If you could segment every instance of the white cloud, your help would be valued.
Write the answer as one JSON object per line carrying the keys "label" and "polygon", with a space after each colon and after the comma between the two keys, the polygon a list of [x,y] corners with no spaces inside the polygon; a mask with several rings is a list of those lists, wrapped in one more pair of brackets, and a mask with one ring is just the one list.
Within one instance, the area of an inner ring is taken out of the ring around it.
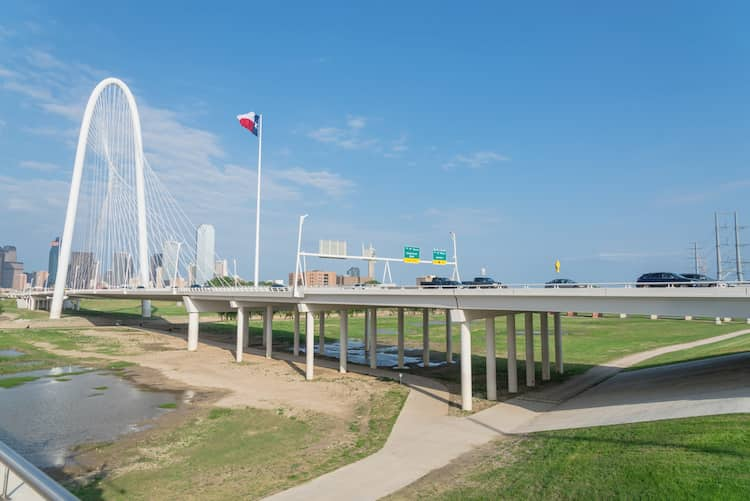
{"label": "white cloud", "polygon": [[6,211],[25,212],[36,214],[53,214],[65,208],[69,187],[69,183],[65,181],[52,180],[44,178],[28,179],[18,179],[6,176],[0,176],[0,210]]}
{"label": "white cloud", "polygon": [[297,167],[290,169],[273,171],[272,176],[276,178],[294,183],[300,186],[309,186],[317,189],[333,197],[340,197],[353,188],[355,183],[338,175],[325,170],[321,171],[310,171]]}
{"label": "white cloud", "polygon": [[363,117],[356,117],[350,116],[347,120],[347,124],[349,128],[354,129],[363,129],[366,125],[366,119]]}
{"label": "white cloud", "polygon": [[43,162],[27,160],[28,161],[22,161],[18,164],[21,168],[45,172],[50,172],[58,170],[59,166],[55,164],[47,162]]}
{"label": "white cloud", "polygon": [[449,169],[463,167],[474,169],[478,169],[494,163],[501,162],[510,161],[510,158],[495,152],[489,151],[481,151],[468,154],[460,154],[453,157],[450,161],[443,164],[443,169]]}

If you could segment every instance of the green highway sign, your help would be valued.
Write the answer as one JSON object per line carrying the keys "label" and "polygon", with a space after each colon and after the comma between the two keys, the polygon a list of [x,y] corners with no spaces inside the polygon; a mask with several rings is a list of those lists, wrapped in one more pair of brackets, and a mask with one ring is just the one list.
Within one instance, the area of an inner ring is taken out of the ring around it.
{"label": "green highway sign", "polygon": [[404,248],[404,254],[403,261],[406,263],[420,263],[420,248],[416,247],[406,246]]}
{"label": "green highway sign", "polygon": [[436,265],[446,265],[447,261],[447,254],[446,250],[433,249],[432,263]]}

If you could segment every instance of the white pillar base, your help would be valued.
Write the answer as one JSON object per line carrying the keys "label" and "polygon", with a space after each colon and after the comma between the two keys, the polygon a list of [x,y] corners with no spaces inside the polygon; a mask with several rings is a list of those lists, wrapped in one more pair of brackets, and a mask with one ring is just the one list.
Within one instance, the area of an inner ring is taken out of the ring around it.
{"label": "white pillar base", "polygon": [[340,355],[339,360],[339,372],[343,374],[347,372],[348,354],[348,310],[342,310],[339,312],[340,318],[340,336],[339,351]]}
{"label": "white pillar base", "polygon": [[187,347],[188,351],[196,351],[198,346],[199,330],[199,313],[195,312],[196,313],[188,313],[188,345]]}
{"label": "white pillar base", "polygon": [[429,334],[429,308],[423,308],[423,361],[423,366],[426,368],[430,366],[430,357]]}
{"label": "white pillar base", "polygon": [[723,320],[726,323],[732,322],[732,318],[730,317],[724,317]]}
{"label": "white pillar base", "polygon": [[294,310],[294,323],[293,346],[293,356],[299,356],[300,332],[300,314],[298,310]]}
{"label": "white pillar base", "polygon": [[517,360],[516,333],[515,313],[511,312],[506,316],[507,334],[507,361],[508,383],[508,389],[509,393],[518,393]]}
{"label": "white pillar base", "polygon": [[471,355],[471,333],[469,321],[465,320],[460,323],[461,355],[460,353],[461,366],[461,383],[462,405],[462,410],[467,411],[472,411],[472,378]]}
{"label": "white pillar base", "polygon": [[320,356],[325,355],[325,312],[319,312],[319,336],[318,351]]}
{"label": "white pillar base", "polygon": [[152,314],[152,307],[151,300],[142,300],[141,303],[142,314],[142,318],[151,318]]}
{"label": "white pillar base", "polygon": [[450,313],[449,308],[445,310],[446,344],[446,360],[447,364],[453,364],[453,356],[452,333],[452,325]]}
{"label": "white pillar base", "polygon": [[715,317],[715,325],[722,325],[722,322],[721,317]]}
{"label": "white pillar base", "polygon": [[495,331],[495,317],[485,318],[486,344],[486,377],[487,399],[493,401],[497,401],[497,385],[496,354]]}
{"label": "white pillar base", "polygon": [[235,358],[237,363],[242,363],[244,346],[245,334],[247,331],[247,315],[244,307],[238,307],[236,319],[237,326],[236,339],[236,354]]}
{"label": "white pillar base", "polygon": [[553,314],[554,330],[555,360],[556,367],[558,374],[564,374],[563,354],[561,320],[561,315],[558,311]]}
{"label": "white pillar base", "polygon": [[404,337],[405,333],[404,320],[404,308],[398,308],[397,319],[397,345],[398,355],[397,368],[402,369],[404,368]]}
{"label": "white pillar base", "polygon": [[658,319],[658,315],[654,314],[651,314],[650,317],[651,320],[656,320]]}
{"label": "white pillar base", "polygon": [[619,316],[619,318],[623,319],[627,318],[628,315],[624,313],[620,313]]}
{"label": "white pillar base", "polygon": [[265,345],[265,358],[269,359],[272,357],[273,337],[273,306],[267,306],[265,310],[264,321],[264,337],[266,342]]}
{"label": "white pillar base", "polygon": [[685,321],[691,321],[693,320],[693,316],[691,315],[685,315],[684,318]]}
{"label": "white pillar base", "polygon": [[526,379],[526,387],[535,387],[535,371],[533,325],[533,312],[525,312],[525,357]]}
{"label": "white pillar base", "polygon": [[369,321],[370,325],[369,332],[370,341],[369,362],[370,368],[374,369],[377,368],[377,308],[370,308]]}
{"label": "white pillar base", "polygon": [[548,312],[540,312],[540,334],[541,346],[542,368],[542,381],[547,381],[551,379],[550,368],[549,341],[548,316]]}
{"label": "white pillar base", "polygon": [[305,376],[307,381],[313,380],[314,374],[314,320],[312,312],[306,312],[306,357]]}

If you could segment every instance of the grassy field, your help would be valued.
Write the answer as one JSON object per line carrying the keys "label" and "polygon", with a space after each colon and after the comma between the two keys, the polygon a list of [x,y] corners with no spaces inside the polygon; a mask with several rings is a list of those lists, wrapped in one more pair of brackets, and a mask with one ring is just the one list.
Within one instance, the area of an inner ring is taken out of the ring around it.
{"label": "grassy field", "polygon": [[375,395],[358,409],[357,416],[351,423],[338,423],[321,414],[289,415],[284,408],[273,411],[246,408],[234,410],[214,408],[177,429],[151,437],[130,450],[117,450],[118,464],[115,468],[95,478],[85,486],[68,486],[72,492],[83,500],[116,499],[130,500],[147,499],[257,499],[333,470],[370,454],[381,448],[387,438],[406,397],[406,388],[394,384],[383,393]]}
{"label": "grassy field", "polygon": [[423,498],[453,500],[515,499],[702,499],[745,500],[750,489],[750,415],[740,414],[664,421],[564,431],[538,433],[519,440],[498,441],[431,474],[396,494],[391,499],[406,499]]}
{"label": "grassy field", "polygon": [[750,351],[750,334],[749,334],[716,343],[662,355],[642,362],[631,369],[639,369],[674,363],[703,359],[722,355],[726,355]]}

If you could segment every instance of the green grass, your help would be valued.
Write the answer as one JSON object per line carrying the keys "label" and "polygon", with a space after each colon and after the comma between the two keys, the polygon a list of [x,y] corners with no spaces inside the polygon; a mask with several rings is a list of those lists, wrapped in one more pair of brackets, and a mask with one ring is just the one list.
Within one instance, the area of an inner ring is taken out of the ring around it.
{"label": "green grass", "polygon": [[727,340],[676,352],[664,354],[642,362],[631,369],[638,369],[688,361],[704,359],[712,357],[750,351],[750,333]]}
{"label": "green grass", "polygon": [[376,451],[385,441],[405,399],[406,389],[395,386],[382,395],[374,397],[368,405],[361,409],[360,431],[349,433],[341,443],[342,433],[332,418],[317,414],[288,416],[277,410],[215,408],[205,415],[177,429],[151,437],[133,447],[132,451],[117,452],[119,457],[126,462],[123,475],[116,473],[97,477],[84,486],[68,486],[81,500],[118,499],[256,499],[305,481]]}
{"label": "green grass", "polygon": [[162,405],[161,403],[158,407],[162,409],[175,409],[177,408],[177,404],[175,403],[163,403]]}
{"label": "green grass", "polygon": [[397,499],[406,499],[417,493],[424,498],[452,500],[506,499],[719,499],[723,500],[746,499],[750,486],[750,414],[738,414],[633,424],[533,434],[523,441],[496,441],[491,451],[470,461],[459,474],[447,475],[451,482],[444,482],[435,477],[418,482],[393,497]]}
{"label": "green grass", "polygon": [[9,377],[0,379],[0,388],[4,388],[7,389],[22,385],[28,382],[36,381],[40,377],[28,376],[19,376],[17,377]]}
{"label": "green grass", "polygon": [[98,387],[94,387],[91,389],[98,391],[103,391],[108,389],[108,386],[96,386]]}
{"label": "green grass", "polygon": [[[69,311],[65,313],[72,316],[104,316],[118,318],[129,318],[131,317],[140,318],[141,312],[141,302],[138,300],[124,299],[81,299],[80,311]],[[186,313],[184,306],[181,301],[152,301],[152,315],[157,317],[166,316],[185,315]]]}
{"label": "green grass", "polygon": [[27,320],[44,319],[49,317],[49,313],[44,311],[21,309],[17,308],[15,299],[0,299],[0,314],[7,313],[12,314],[14,318]]}

